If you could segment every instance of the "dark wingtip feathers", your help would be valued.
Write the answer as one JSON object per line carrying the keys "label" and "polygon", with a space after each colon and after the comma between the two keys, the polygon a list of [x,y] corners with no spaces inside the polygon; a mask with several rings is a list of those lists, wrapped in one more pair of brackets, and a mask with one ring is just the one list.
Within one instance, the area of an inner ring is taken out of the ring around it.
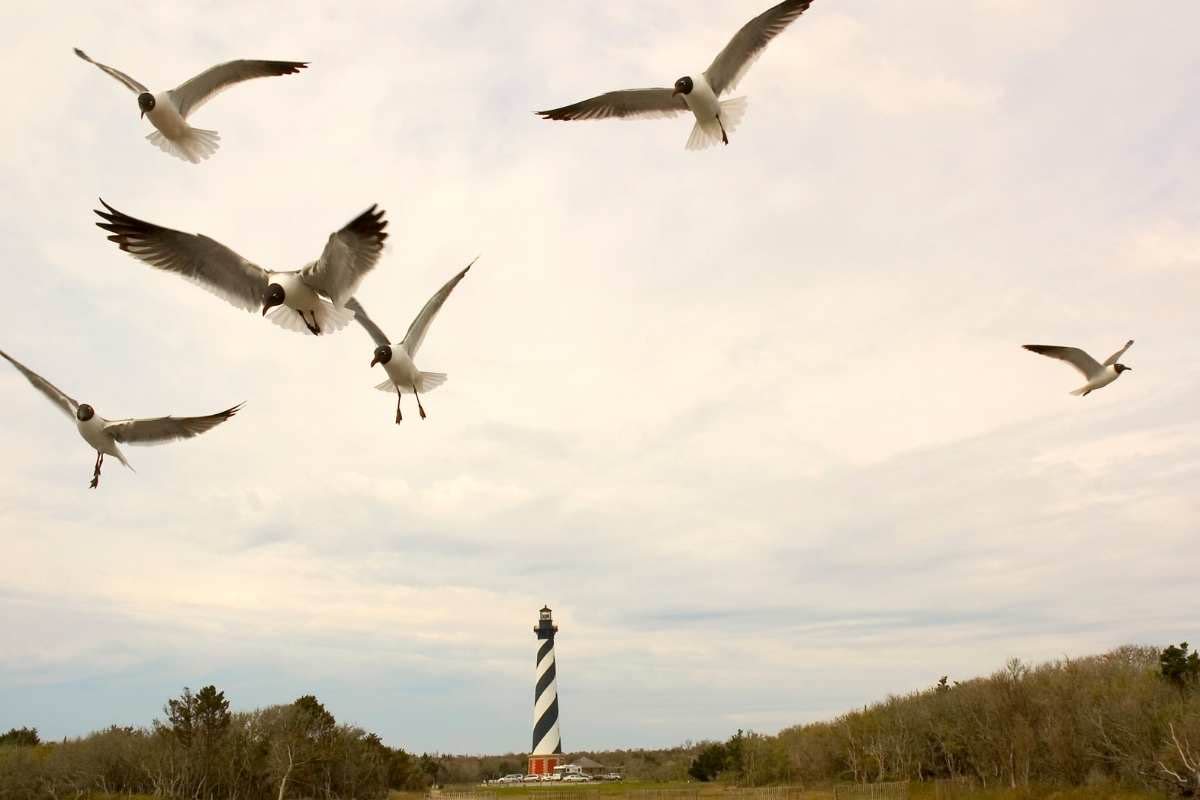
{"label": "dark wingtip feathers", "polygon": [[389,221],[384,218],[387,211],[378,208],[378,204],[373,204],[347,225],[346,229],[364,238],[373,239],[382,244],[388,237],[386,230]]}
{"label": "dark wingtip feathers", "polygon": [[120,250],[136,255],[129,247],[135,242],[133,237],[144,235],[156,226],[129,216],[107,204],[103,199],[99,197],[99,202],[109,211],[92,210],[105,222],[96,222],[96,226],[111,233],[106,238],[118,246]]}

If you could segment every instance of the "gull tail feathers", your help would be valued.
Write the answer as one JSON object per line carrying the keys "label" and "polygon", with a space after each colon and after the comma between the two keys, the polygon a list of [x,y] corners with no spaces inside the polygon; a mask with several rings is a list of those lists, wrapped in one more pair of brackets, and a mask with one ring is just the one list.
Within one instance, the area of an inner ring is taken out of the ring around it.
{"label": "gull tail feathers", "polygon": [[720,106],[719,118],[703,122],[697,119],[686,145],[687,150],[702,150],[719,143],[728,144],[728,134],[732,133],[741,122],[747,109],[748,101],[746,97],[739,97],[721,101]]}
{"label": "gull tail feathers", "polygon": [[220,135],[216,131],[196,128],[189,128],[182,138],[173,140],[166,137],[161,132],[156,130],[146,136],[147,140],[163,151],[178,158],[194,163],[198,163],[210,157],[219,147]]}
{"label": "gull tail feathers", "polygon": [[[426,372],[420,372],[419,393],[424,394],[432,391],[446,382],[448,376],[444,373]],[[388,392],[394,392],[398,389],[401,394],[413,394],[413,388],[406,386],[397,386],[390,378],[373,387],[378,390]]]}
{"label": "gull tail feathers", "polygon": [[[321,301],[313,314],[320,335],[326,335],[340,330],[356,318],[352,310]],[[299,312],[285,305],[275,306],[266,316],[273,323],[287,330],[308,334],[312,333],[307,324],[311,319],[307,312],[302,316]]]}
{"label": "gull tail feathers", "polygon": [[1094,387],[1086,385],[1070,392],[1071,395],[1078,396],[1085,396],[1092,391]]}

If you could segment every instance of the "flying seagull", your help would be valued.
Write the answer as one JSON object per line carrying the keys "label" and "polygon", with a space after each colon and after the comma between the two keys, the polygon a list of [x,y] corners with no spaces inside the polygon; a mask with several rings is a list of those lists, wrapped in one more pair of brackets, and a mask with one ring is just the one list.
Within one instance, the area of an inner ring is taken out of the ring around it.
{"label": "flying seagull", "polygon": [[1088,380],[1085,385],[1071,392],[1072,395],[1084,396],[1115,381],[1123,372],[1132,369],[1118,362],[1120,358],[1135,342],[1131,339],[1119,350],[1114,353],[1101,364],[1081,349],[1073,347],[1042,345],[1023,345],[1029,351],[1067,362],[1076,368]]}
{"label": "flying seagull", "polygon": [[746,109],[746,98],[740,97],[721,101],[719,96],[734,89],[771,40],[808,9],[812,0],[785,0],[751,20],[735,35],[704,72],[694,75],[686,75],[675,81],[673,88],[650,88],[613,91],[557,109],[535,112],[545,119],[561,121],[637,117],[668,117],[690,110],[696,121],[686,146],[690,150],[704,149],[720,141],[728,145],[728,133],[738,125]]}
{"label": "flying seagull", "polygon": [[431,391],[444,383],[448,377],[445,373],[423,372],[417,369],[414,360],[432,321],[450,294],[475,262],[476,258],[435,293],[428,301],[410,325],[405,338],[395,345],[368,316],[357,300],[351,299],[346,306],[354,312],[357,319],[377,345],[370,366],[382,364],[388,376],[387,380],[380,383],[374,388],[389,392],[395,390],[397,394],[396,423],[402,422],[401,397],[407,393],[412,393],[416,398],[420,415],[423,420],[427,416],[420,399],[420,393]]}
{"label": "flying seagull", "polygon": [[252,312],[259,309],[279,326],[302,333],[306,329],[314,335],[336,331],[348,324],[355,314],[345,306],[364,276],[376,265],[387,237],[384,212],[373,205],[338,231],[331,234],[319,259],[298,270],[282,272],[268,271],[248,261],[228,247],[201,234],[194,235],[159,226],[128,216],[100,200],[107,211],[95,211],[104,221],[95,224],[113,234],[107,238],[132,255],[153,267],[182,275],[238,307]]}
{"label": "flying seagull", "polygon": [[113,456],[128,468],[132,469],[117,444],[142,445],[159,444],[178,439],[192,438],[211,429],[232,417],[241,408],[241,404],[211,415],[196,417],[179,417],[169,416],[156,418],[108,420],[96,414],[92,406],[85,403],[79,403],[46,380],[0,350],[0,356],[7,360],[39,391],[65,413],[74,418],[79,435],[97,452],[90,488],[97,488],[105,454]]}
{"label": "flying seagull", "polygon": [[218,149],[220,136],[216,131],[191,127],[186,121],[188,116],[215,95],[233,85],[250,79],[293,74],[308,66],[308,62],[254,60],[234,60],[213,67],[170,90],[153,94],[144,85],[117,69],[95,61],[79,48],[74,48],[75,55],[93,64],[136,94],[141,116],[147,117],[157,130],[145,138],[165,152],[193,163],[206,159]]}

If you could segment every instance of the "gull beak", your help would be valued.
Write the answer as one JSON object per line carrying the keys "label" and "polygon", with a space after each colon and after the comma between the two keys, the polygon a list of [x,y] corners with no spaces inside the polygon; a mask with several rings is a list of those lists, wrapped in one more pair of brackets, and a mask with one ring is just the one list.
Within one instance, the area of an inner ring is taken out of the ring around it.
{"label": "gull beak", "polygon": [[672,97],[679,95],[681,93],[679,89],[674,89],[672,92]]}
{"label": "gull beak", "polygon": [[140,118],[144,118],[146,112],[144,111],[146,110],[141,110],[140,114]]}
{"label": "gull beak", "polygon": [[372,360],[370,364],[371,367],[374,367],[379,361],[378,357],[377,356],[372,358]]}
{"label": "gull beak", "polygon": [[262,311],[262,316],[266,317],[265,316],[268,312],[272,306],[268,305],[264,305]]}

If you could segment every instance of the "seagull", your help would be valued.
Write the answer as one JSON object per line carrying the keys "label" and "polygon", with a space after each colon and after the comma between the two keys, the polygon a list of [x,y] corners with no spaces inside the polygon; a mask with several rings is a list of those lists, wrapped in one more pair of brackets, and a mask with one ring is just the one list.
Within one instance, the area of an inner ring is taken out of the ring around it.
{"label": "seagull", "polygon": [[150,445],[194,437],[224,422],[237,413],[242,404],[208,416],[192,417],[167,416],[158,418],[109,420],[97,415],[91,405],[77,402],[52,384],[5,353],[0,350],[0,356],[7,360],[39,391],[65,413],[74,418],[77,430],[86,443],[98,452],[89,488],[97,488],[105,455],[113,456],[128,468],[133,469],[119,448],[117,443],[133,445]]}
{"label": "seagull", "polygon": [[377,345],[370,366],[382,364],[389,378],[377,385],[376,389],[389,392],[394,389],[397,394],[396,421],[398,425],[402,420],[400,400],[405,393],[412,393],[416,398],[420,415],[423,420],[427,416],[420,399],[420,392],[429,392],[443,384],[447,378],[446,373],[422,372],[417,369],[414,360],[432,321],[450,294],[478,259],[477,257],[436,292],[428,301],[410,325],[405,337],[400,343],[392,344],[387,336],[367,315],[360,303],[354,298],[347,302],[347,306]]}
{"label": "seagull", "polygon": [[1024,349],[1069,363],[1088,379],[1085,385],[1071,392],[1072,395],[1084,396],[1115,381],[1122,373],[1132,369],[1118,362],[1120,358],[1135,342],[1131,339],[1119,350],[1114,353],[1101,364],[1081,349],[1073,347],[1042,345],[1023,345]]}
{"label": "seagull", "polygon": [[330,237],[319,259],[296,271],[272,272],[255,265],[221,243],[201,234],[188,234],[132,218],[99,199],[107,211],[94,210],[106,222],[97,222],[97,226],[114,234],[106,237],[121,249],[155,268],[180,274],[247,312],[260,309],[276,324],[290,330],[318,335],[342,329],[355,315],[344,306],[364,276],[376,265],[387,237],[384,212],[373,205]]}
{"label": "seagull", "polygon": [[557,109],[534,112],[545,119],[560,121],[636,117],[668,117],[690,110],[695,118],[695,124],[686,145],[689,150],[705,149],[719,141],[729,145],[728,133],[738,125],[746,109],[747,99],[742,97],[720,101],[720,95],[733,90],[770,41],[808,9],[812,0],[785,0],[756,17],[742,27],[704,71],[696,75],[686,75],[675,81],[673,88],[650,88],[613,91]]}
{"label": "seagull", "polygon": [[79,48],[73,48],[78,57],[96,66],[136,94],[142,117],[147,117],[157,130],[145,137],[164,152],[195,164],[208,158],[218,149],[220,137],[216,131],[191,127],[186,120],[189,115],[218,93],[237,83],[256,78],[293,74],[308,66],[308,62],[253,60],[233,60],[213,67],[170,90],[153,95],[144,85],[117,69],[95,61]]}

